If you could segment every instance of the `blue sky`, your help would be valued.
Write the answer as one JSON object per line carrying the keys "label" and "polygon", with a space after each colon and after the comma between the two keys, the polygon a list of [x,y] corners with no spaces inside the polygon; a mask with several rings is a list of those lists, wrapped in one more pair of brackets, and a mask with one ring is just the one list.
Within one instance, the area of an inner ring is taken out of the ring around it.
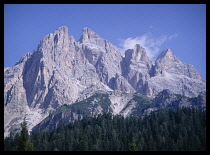
{"label": "blue sky", "polygon": [[67,26],[69,31],[69,35],[73,35],[77,41],[82,34],[82,28],[87,27],[93,30],[103,38],[109,41],[120,49],[118,50],[123,54],[125,49],[132,48],[137,43],[145,47],[151,60],[154,62],[157,56],[164,50],[168,48],[183,62],[188,63],[193,65],[201,75],[204,80],[206,80],[206,4],[4,4],[4,67],[12,67],[23,55],[36,49],[41,39],[46,35],[54,32],[59,26]]}

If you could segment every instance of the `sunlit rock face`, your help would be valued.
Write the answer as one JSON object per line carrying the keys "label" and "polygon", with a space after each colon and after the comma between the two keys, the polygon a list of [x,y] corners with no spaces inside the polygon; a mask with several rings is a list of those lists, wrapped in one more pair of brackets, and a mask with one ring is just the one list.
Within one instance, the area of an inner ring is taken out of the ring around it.
{"label": "sunlit rock face", "polygon": [[[29,127],[29,131],[37,124],[49,115],[49,112],[55,110],[62,105],[66,104],[69,105],[87,98],[97,92],[105,92],[119,91],[131,94],[137,92],[153,98],[164,89],[167,89],[174,93],[192,97],[197,95],[202,91],[206,91],[206,83],[202,80],[200,75],[192,65],[181,62],[177,57],[173,55],[170,49],[163,51],[156,60],[154,66],[150,61],[144,48],[137,44],[133,49],[129,49],[125,51],[125,57],[123,57],[114,45],[101,37],[91,29],[85,27],[82,31],[82,35],[77,42],[73,36],[69,35],[67,26],[62,26],[53,33],[46,35],[40,42],[36,50],[23,56],[14,66],[10,67],[4,68],[4,132],[6,136],[12,131],[20,128],[20,124],[26,114]],[[115,108],[115,113],[119,112],[120,107],[124,107],[120,104],[117,111]],[[127,108],[126,116],[132,112]]]}
{"label": "sunlit rock face", "polygon": [[153,72],[153,76],[149,79],[148,79],[146,83],[142,88],[140,92],[148,96],[153,97],[157,95],[158,93],[164,89],[168,89],[174,93],[177,94],[181,94],[190,97],[197,96],[201,91],[205,91],[206,89],[206,85],[205,81],[202,80],[200,75],[192,65],[181,62],[177,57],[173,55],[170,49],[167,49],[161,53],[155,62],[155,64]]}
{"label": "sunlit rock face", "polygon": [[149,73],[152,67],[152,63],[149,59],[146,53],[146,50],[138,44],[133,48],[135,49],[130,49],[126,50],[125,55],[124,62],[125,66],[124,70],[125,74],[124,75],[125,77],[134,89],[138,91],[146,82],[150,77]]}

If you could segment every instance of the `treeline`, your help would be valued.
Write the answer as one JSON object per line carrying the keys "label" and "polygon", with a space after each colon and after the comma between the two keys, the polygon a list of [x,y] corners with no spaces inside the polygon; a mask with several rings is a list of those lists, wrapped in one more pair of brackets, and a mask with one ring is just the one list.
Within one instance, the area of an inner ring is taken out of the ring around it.
{"label": "treeline", "polygon": [[[114,116],[109,113],[103,114],[96,117],[85,116],[82,120],[78,120],[67,124],[60,123],[53,131],[38,131],[34,132],[29,136],[33,144],[34,150],[39,151],[206,151],[206,112],[195,108],[179,108],[175,111],[171,109],[166,110],[162,109],[156,112],[151,112],[151,114],[142,118],[138,117],[124,117],[117,115]],[[5,150],[15,150],[18,142],[18,136],[13,137],[15,138],[9,137],[4,140],[4,146]]]}

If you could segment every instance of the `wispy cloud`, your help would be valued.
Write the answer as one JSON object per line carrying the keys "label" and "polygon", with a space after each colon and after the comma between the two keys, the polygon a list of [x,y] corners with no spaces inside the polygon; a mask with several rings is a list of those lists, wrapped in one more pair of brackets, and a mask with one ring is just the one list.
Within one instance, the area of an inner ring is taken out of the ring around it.
{"label": "wispy cloud", "polygon": [[138,37],[132,38],[122,39],[120,42],[120,49],[119,47],[120,52],[124,55],[125,50],[129,49],[133,49],[134,48],[136,44],[140,44],[140,46],[144,47],[146,50],[147,54],[150,59],[150,60],[154,61],[154,59],[160,51],[164,49],[160,49],[163,44],[167,41],[175,38],[178,37],[178,33],[173,34],[169,36],[167,35],[163,35],[157,38],[153,37],[151,33],[147,33],[140,36],[136,36]]}

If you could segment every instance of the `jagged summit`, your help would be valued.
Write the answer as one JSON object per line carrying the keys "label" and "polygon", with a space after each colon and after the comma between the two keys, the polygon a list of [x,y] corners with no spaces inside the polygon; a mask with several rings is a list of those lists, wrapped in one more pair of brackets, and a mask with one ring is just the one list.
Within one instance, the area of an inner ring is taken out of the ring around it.
{"label": "jagged summit", "polygon": [[102,39],[99,35],[89,28],[86,27],[82,29],[82,35],[79,40],[80,43],[91,43],[95,40],[97,39],[101,40]]}
{"label": "jagged summit", "polygon": [[36,50],[32,53],[23,56],[16,65],[4,69],[4,123],[5,135],[19,126],[24,115],[27,114],[29,125],[29,130],[43,119],[47,117],[49,112],[55,110],[63,104],[72,104],[78,101],[84,100],[99,91],[104,92],[111,92],[120,91],[128,93],[140,93],[153,98],[164,89],[168,89],[173,93],[194,97],[202,91],[206,91],[206,83],[201,79],[200,75],[193,66],[182,62],[175,56],[172,53],[170,49],[164,50],[157,59],[154,66],[149,59],[145,49],[138,44],[132,49],[127,49],[123,58],[117,48],[110,42],[102,38],[95,32],[88,28],[83,28],[83,32],[79,41],[75,41],[74,37],[70,35],[66,26],[61,26],[53,33],[46,35],[40,42]]}
{"label": "jagged summit", "polygon": [[173,54],[171,50],[169,49],[164,50],[161,54],[160,54],[156,60],[156,63],[169,63],[176,62],[180,62],[180,60],[174,55]]}
{"label": "jagged summit", "polygon": [[134,48],[135,49],[129,49],[125,51],[125,57],[127,62],[132,60],[137,61],[147,61],[148,63],[149,59],[146,52],[145,48],[142,47],[138,44],[136,44]]}
{"label": "jagged summit", "polygon": [[170,48],[166,49],[162,52],[162,55],[173,55],[173,54]]}
{"label": "jagged summit", "polygon": [[58,28],[57,28],[54,33],[61,32],[63,31],[64,33],[68,33],[68,27],[66,26],[62,26]]}
{"label": "jagged summit", "polygon": [[104,53],[106,52],[111,53],[115,55],[117,55],[117,57],[121,56],[120,51],[119,53],[118,48],[111,43],[105,39],[101,37],[95,32],[89,28],[85,27],[82,31],[82,35],[78,41],[79,43],[83,45],[83,48],[91,48],[92,50],[103,51]]}
{"label": "jagged summit", "polygon": [[169,49],[167,49],[163,51],[158,57],[155,62],[155,64],[154,75],[156,76],[160,74],[161,74],[172,65],[175,63],[181,63],[181,61],[174,55],[173,54],[171,50]]}

